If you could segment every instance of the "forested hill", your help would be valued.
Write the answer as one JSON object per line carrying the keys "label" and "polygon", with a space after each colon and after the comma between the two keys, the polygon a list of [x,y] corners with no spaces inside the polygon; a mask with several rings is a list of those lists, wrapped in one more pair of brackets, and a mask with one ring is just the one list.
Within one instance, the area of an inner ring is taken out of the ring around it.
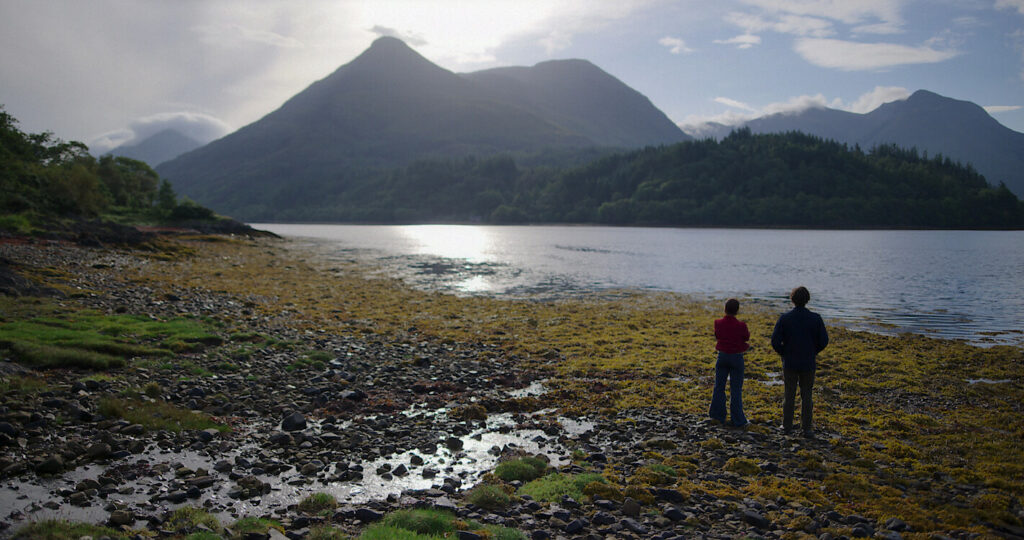
{"label": "forested hill", "polygon": [[373,174],[333,192],[324,184],[316,202],[244,217],[254,220],[363,222],[459,222],[476,221],[500,223],[549,222],[637,225],[845,228],[1024,228],[1024,205],[1006,186],[991,186],[974,169],[940,156],[921,155],[917,152],[885,145],[867,150],[799,133],[755,135],[745,128],[718,142],[709,139],[615,154],[575,168],[523,167],[510,157],[419,161],[388,173]]}

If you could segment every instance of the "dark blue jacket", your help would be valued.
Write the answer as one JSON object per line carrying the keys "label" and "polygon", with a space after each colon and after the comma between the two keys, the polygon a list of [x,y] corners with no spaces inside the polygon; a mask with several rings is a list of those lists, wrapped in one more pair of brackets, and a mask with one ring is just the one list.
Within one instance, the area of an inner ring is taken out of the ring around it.
{"label": "dark blue jacket", "polygon": [[828,335],[822,319],[817,313],[812,312],[804,307],[795,307],[792,310],[780,316],[774,328],[771,338],[771,344],[774,350],[782,356],[784,369],[801,372],[814,371],[816,367],[815,358],[817,353],[823,350],[827,345],[829,341]]}

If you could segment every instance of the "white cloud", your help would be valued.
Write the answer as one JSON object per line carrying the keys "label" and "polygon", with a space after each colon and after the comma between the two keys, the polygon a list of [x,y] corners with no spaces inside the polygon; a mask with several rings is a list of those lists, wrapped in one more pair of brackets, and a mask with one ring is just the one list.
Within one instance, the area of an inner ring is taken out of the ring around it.
{"label": "white cloud", "polygon": [[223,23],[219,24],[196,25],[192,30],[198,34],[203,42],[218,47],[238,47],[243,48],[251,44],[265,45],[280,48],[300,48],[304,46],[300,40],[271,31],[243,26],[236,23]]}
{"label": "white cloud", "polygon": [[736,108],[752,112],[756,112],[758,110],[745,103],[730,98],[722,97],[717,97],[713,100],[716,102],[733,108]]}
{"label": "white cloud", "polygon": [[725,44],[729,45],[734,44],[741,49],[748,49],[755,45],[759,45],[762,39],[758,36],[749,34],[743,34],[724,40],[714,40],[714,43],[719,44]]}
{"label": "white cloud", "polygon": [[781,15],[775,20],[770,20],[755,14],[739,12],[730,12],[725,17],[725,21],[739,27],[747,34],[754,34],[766,31],[799,36],[826,37],[834,34],[833,24],[822,18],[788,14]]}
{"label": "white cloud", "polygon": [[950,59],[960,54],[957,50],[937,50],[928,46],[916,47],[893,43],[864,43],[834,39],[802,38],[796,41],[794,48],[805,60],[817,66],[847,71],[876,70],[911,64],[937,63]]}
{"label": "white cloud", "polygon": [[1016,9],[1020,15],[1024,15],[1024,0],[996,0],[995,5],[995,9]]}
{"label": "white cloud", "polygon": [[679,38],[667,36],[662,38],[658,42],[659,44],[668,48],[670,53],[675,54],[690,53],[694,51],[686,45],[685,41]]}
{"label": "white cloud", "polygon": [[757,7],[769,14],[786,14],[830,19],[852,25],[862,25],[873,21],[890,26],[897,26],[902,24],[903,20],[901,14],[902,7],[906,0],[740,0],[745,4]]}
{"label": "white cloud", "polygon": [[419,34],[414,32],[402,32],[392,28],[379,25],[374,25],[370,30],[371,33],[381,36],[395,37],[412,46],[422,46],[427,45],[428,42]]}
{"label": "white cloud", "polygon": [[551,31],[546,35],[539,39],[538,43],[543,47],[548,55],[551,55],[558,51],[564,50],[571,46],[573,37],[571,33],[555,29]]}
{"label": "white cloud", "polygon": [[999,113],[1016,111],[1024,108],[1024,106],[1016,105],[994,105],[992,106],[987,106],[983,107],[985,111],[991,114],[997,114]]}
{"label": "white cloud", "polygon": [[722,113],[710,115],[690,115],[679,123],[680,128],[692,136],[701,137],[713,135],[719,131],[715,125],[738,126],[756,118],[777,114],[796,114],[812,108],[828,108],[863,114],[871,111],[884,103],[904,99],[911,94],[903,87],[884,87],[878,86],[848,104],[839,98],[828,99],[822,94],[796,96],[784,101],[771,103],[757,108],[741,101],[722,97],[715,98],[714,102],[745,111],[728,110]]}
{"label": "white cloud", "polygon": [[849,111],[863,114],[872,111],[882,104],[905,99],[911,95],[911,92],[902,87],[888,87],[876,86],[873,90],[860,96],[858,99],[843,108]]}
{"label": "white cloud", "polygon": [[231,131],[231,127],[218,118],[207,114],[191,112],[165,112],[134,120],[128,127],[103,134],[89,143],[90,149],[97,154],[102,154],[124,144],[136,144],[149,137],[163,130],[172,129],[202,143],[206,143],[223,136]]}

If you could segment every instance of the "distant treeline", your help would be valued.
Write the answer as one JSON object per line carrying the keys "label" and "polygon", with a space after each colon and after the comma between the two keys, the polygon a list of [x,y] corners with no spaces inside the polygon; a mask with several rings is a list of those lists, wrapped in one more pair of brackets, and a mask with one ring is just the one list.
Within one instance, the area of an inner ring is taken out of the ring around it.
{"label": "distant treeline", "polygon": [[146,163],[125,157],[104,156],[98,159],[89,154],[86,145],[76,141],[64,142],[48,132],[36,134],[23,133],[18,127],[16,119],[0,107],[0,228],[27,232],[56,220],[104,217],[132,221],[158,222],[180,220],[209,219],[214,216],[212,211],[187,200],[179,201],[169,182],[160,180],[157,174]]}
{"label": "distant treeline", "polygon": [[1004,186],[992,186],[969,165],[962,165],[940,155],[932,156],[887,145],[864,150],[800,133],[755,135],[743,128],[719,142],[710,139],[609,155],[570,169],[551,166],[522,167],[510,156],[422,160],[391,172],[357,175],[295,195],[297,200],[280,199],[278,208],[250,207],[239,210],[249,219],[288,221],[386,222],[593,223],[625,225],[855,228],[1024,228],[1024,204]]}

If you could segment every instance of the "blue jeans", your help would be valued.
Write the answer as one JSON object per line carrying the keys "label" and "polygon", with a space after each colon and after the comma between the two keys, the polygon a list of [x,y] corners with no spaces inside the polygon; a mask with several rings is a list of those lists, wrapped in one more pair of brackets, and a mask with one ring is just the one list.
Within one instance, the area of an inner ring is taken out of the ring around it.
{"label": "blue jeans", "polygon": [[715,371],[715,385],[709,410],[709,415],[712,419],[725,423],[726,419],[726,382],[728,378],[730,385],[730,407],[731,425],[739,427],[746,425],[748,422],[744,414],[742,404],[742,390],[744,367],[744,357],[743,353],[735,354],[724,353],[719,350]]}

